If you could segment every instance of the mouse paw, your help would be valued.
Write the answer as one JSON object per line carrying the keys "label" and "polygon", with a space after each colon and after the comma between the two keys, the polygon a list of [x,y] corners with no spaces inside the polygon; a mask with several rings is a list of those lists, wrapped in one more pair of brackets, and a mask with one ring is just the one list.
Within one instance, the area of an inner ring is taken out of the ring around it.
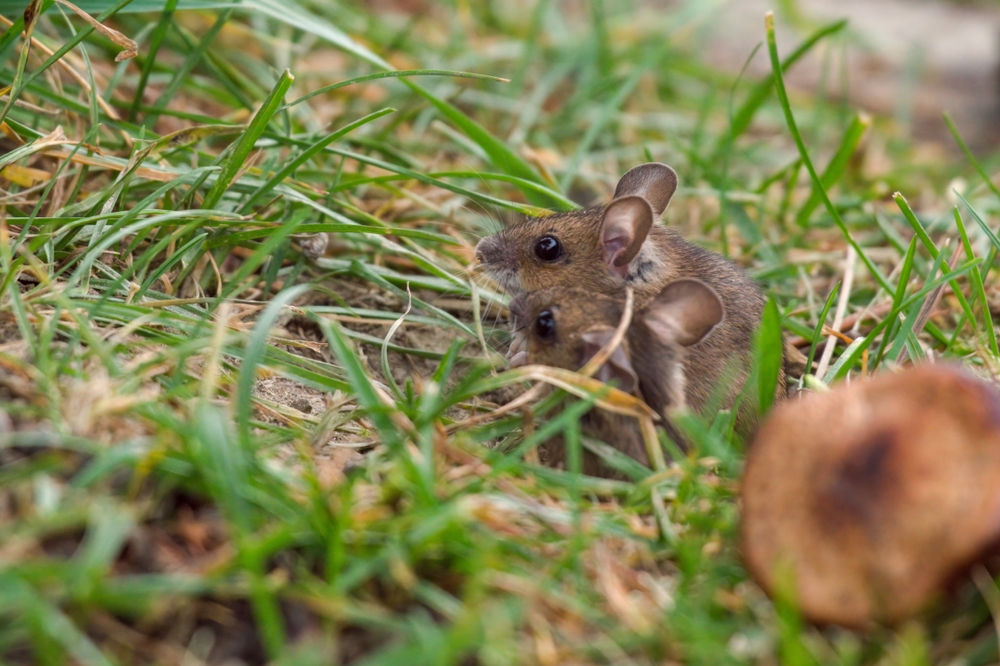
{"label": "mouse paw", "polygon": [[520,351],[510,358],[509,363],[509,368],[515,368],[523,366],[528,364],[528,355],[527,351]]}
{"label": "mouse paw", "polygon": [[514,332],[509,349],[505,357],[510,361],[519,354],[523,354],[527,355],[527,336],[522,332]]}

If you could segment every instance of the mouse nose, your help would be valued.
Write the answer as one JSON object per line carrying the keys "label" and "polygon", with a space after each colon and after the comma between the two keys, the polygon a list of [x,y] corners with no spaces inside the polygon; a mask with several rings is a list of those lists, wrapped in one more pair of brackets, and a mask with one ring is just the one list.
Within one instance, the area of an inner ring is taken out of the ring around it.
{"label": "mouse nose", "polygon": [[498,261],[500,257],[500,252],[493,236],[481,239],[476,247],[476,260],[481,264],[485,264],[494,263]]}

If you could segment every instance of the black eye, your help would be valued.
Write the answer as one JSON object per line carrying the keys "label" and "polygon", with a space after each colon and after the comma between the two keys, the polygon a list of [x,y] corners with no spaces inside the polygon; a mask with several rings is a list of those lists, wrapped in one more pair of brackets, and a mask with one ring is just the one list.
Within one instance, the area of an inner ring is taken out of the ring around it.
{"label": "black eye", "polygon": [[537,316],[535,323],[535,331],[538,336],[544,339],[551,338],[555,333],[555,323],[553,315],[550,310],[544,310]]}
{"label": "black eye", "polygon": [[553,236],[548,235],[540,237],[535,243],[534,248],[535,255],[538,259],[545,262],[551,262],[557,260],[562,254],[562,247],[560,241]]}

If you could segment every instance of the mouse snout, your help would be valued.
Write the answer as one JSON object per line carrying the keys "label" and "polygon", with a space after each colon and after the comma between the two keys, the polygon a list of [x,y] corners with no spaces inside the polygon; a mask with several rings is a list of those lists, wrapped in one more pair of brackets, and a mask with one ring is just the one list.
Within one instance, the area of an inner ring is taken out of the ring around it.
{"label": "mouse snout", "polygon": [[494,236],[490,236],[480,240],[476,247],[475,253],[477,262],[484,264],[489,264],[498,262],[501,257],[501,253],[500,248]]}

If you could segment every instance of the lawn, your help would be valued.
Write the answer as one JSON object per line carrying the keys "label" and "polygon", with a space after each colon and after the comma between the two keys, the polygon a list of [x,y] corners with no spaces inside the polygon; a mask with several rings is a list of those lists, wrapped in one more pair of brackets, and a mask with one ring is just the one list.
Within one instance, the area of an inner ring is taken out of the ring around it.
{"label": "lawn", "polygon": [[[772,603],[749,579],[739,560],[738,494],[745,449],[727,414],[680,417],[678,425],[693,445],[685,455],[660,431],[666,462],[648,469],[580,435],[579,417],[599,399],[578,381],[529,405],[502,407],[545,375],[506,371],[507,297],[474,268],[475,242],[519,217],[607,202],[621,173],[645,161],[670,163],[682,184],[663,220],[693,241],[734,259],[767,288],[776,306],[760,335],[789,341],[790,385],[809,391],[925,359],[951,359],[990,379],[1000,371],[994,316],[1000,314],[996,267],[1000,155],[971,155],[949,119],[955,142],[938,148],[912,144],[891,118],[872,117],[846,105],[839,78],[827,76],[814,94],[786,87],[782,76],[740,76],[708,67],[700,50],[713,3],[410,0],[348,1],[80,0],[80,13],[59,0],[0,0],[0,562],[0,663],[21,664],[793,664],[988,664],[999,659],[991,589],[963,582],[945,602],[904,626],[860,633],[808,626],[788,598]],[[778,42],[762,14],[758,55],[785,72],[808,57],[837,62],[853,40],[848,24],[813,25]],[[630,481],[601,480],[576,473],[584,446],[622,467]],[[568,442],[568,471],[540,466],[535,447],[556,433]]]}

